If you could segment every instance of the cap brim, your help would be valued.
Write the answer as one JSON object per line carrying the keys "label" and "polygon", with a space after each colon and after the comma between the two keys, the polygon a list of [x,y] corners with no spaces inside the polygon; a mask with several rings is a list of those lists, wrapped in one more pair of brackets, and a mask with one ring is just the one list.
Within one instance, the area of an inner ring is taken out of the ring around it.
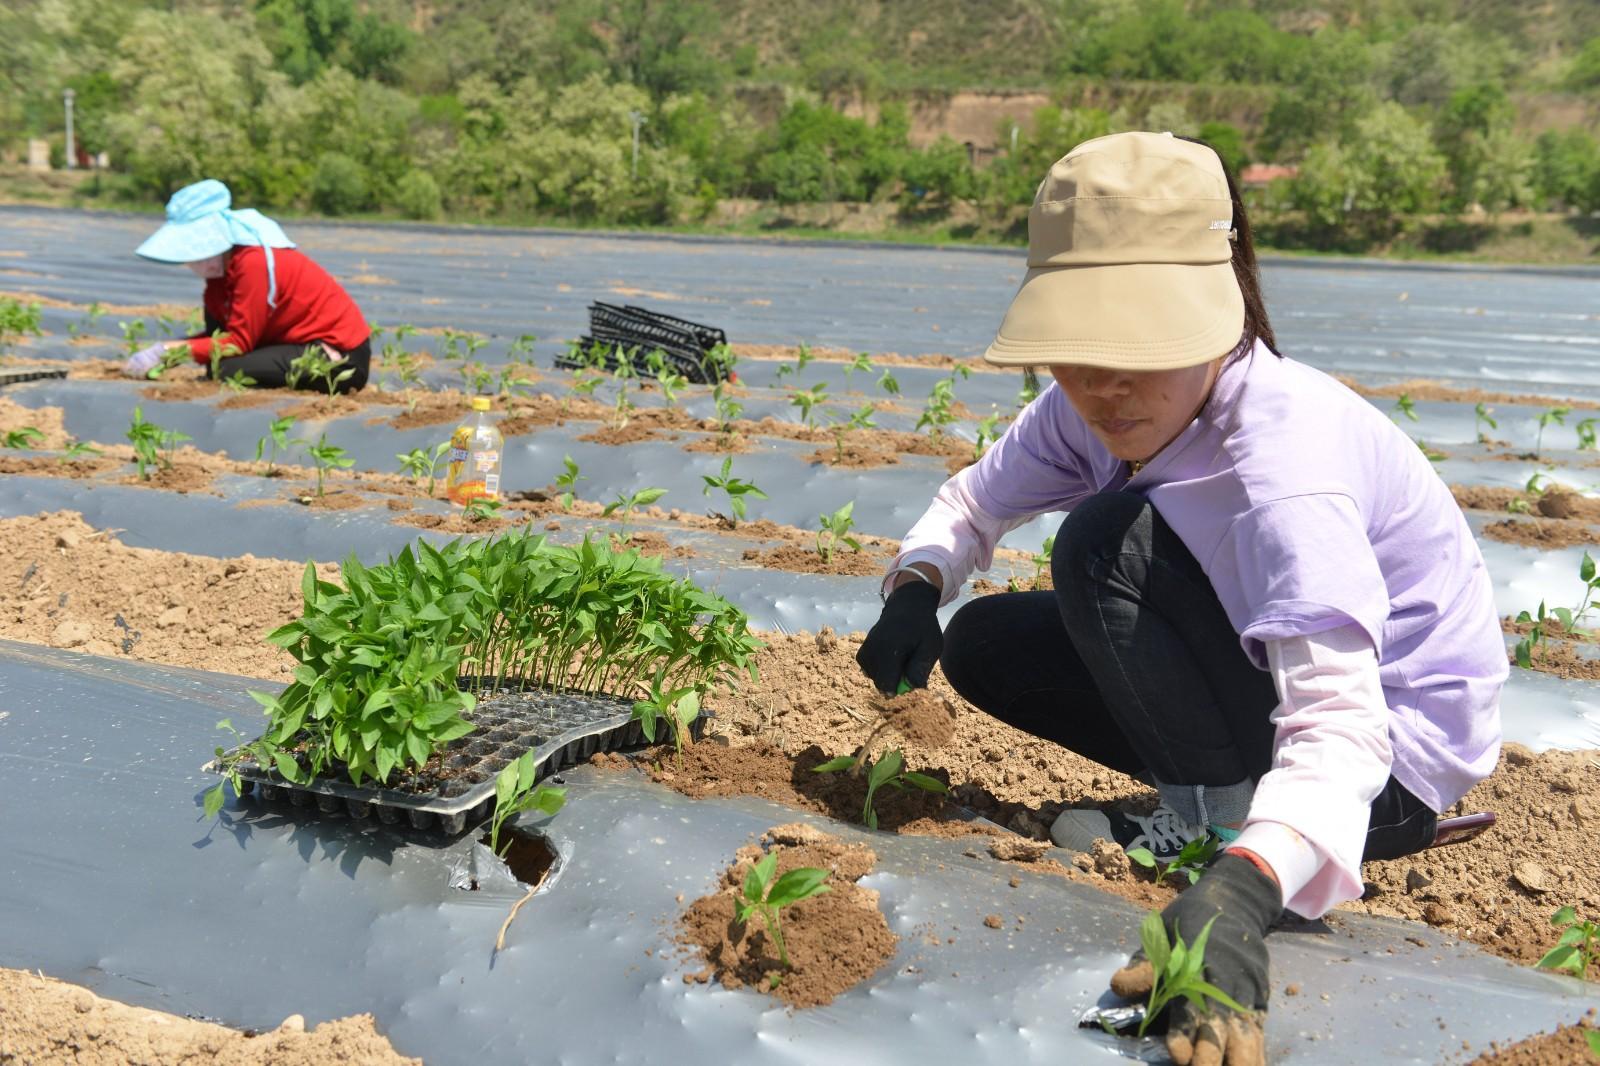
{"label": "cap brim", "polygon": [[220,255],[233,245],[226,226],[219,216],[210,216],[185,223],[165,223],[136,249],[136,254],[145,258],[168,263],[188,263]]}
{"label": "cap brim", "polygon": [[1197,365],[1225,355],[1237,345],[1243,332],[1244,302],[1230,262],[1208,264],[1139,263],[1092,266],[1030,268],[1008,310],[996,338],[985,353],[985,361],[998,366],[1080,365],[1135,371],[1169,370]]}

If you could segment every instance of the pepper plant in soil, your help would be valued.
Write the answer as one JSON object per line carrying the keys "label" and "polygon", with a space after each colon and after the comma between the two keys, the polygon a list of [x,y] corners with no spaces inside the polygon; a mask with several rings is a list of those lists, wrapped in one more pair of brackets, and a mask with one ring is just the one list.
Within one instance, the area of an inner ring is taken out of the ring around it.
{"label": "pepper plant in soil", "polygon": [[[923,773],[904,771],[904,754],[898,749],[892,749],[875,762],[867,764],[867,787],[862,820],[870,828],[878,828],[878,818],[874,803],[875,795],[881,787],[889,786],[901,791],[911,787],[938,794],[948,794],[948,788],[944,782]],[[864,760],[857,756],[841,756],[812,768],[815,773],[828,773],[844,771],[859,772]]]}
{"label": "pepper plant in soil", "polygon": [[367,568],[353,556],[344,563],[343,586],[320,580],[309,563],[302,580],[303,614],[266,638],[296,659],[292,682],[277,695],[251,693],[270,716],[263,737],[218,757],[224,772],[236,774],[239,760],[254,761],[295,783],[334,772],[388,786],[395,773],[420,769],[449,741],[469,734],[476,699],[485,692],[534,688],[580,694],[644,695],[653,689],[706,692],[743,672],[756,679],[756,641],[744,613],[722,598],[663,572],[659,561],[587,539],[571,548],[516,528],[496,537],[455,540],[438,549],[421,540],[384,563]]}
{"label": "pepper plant in soil", "polygon": [[[778,951],[780,964],[786,969],[792,968],[782,936],[780,912],[783,908],[828,891],[829,887],[825,883],[831,871],[809,867],[797,868],[775,878],[778,849],[769,852],[748,871],[737,907],[736,921],[745,925],[751,917],[760,916]],[[775,973],[769,980],[769,988],[777,988],[783,976]]]}
{"label": "pepper plant in soil", "polygon": [[509,838],[504,849],[500,846],[499,837],[502,826],[510,817],[528,810],[537,810],[550,816],[559,812],[565,804],[566,788],[536,785],[534,752],[529,751],[501,770],[496,776],[495,789],[495,806],[491,820],[490,847],[495,854],[503,858],[510,845]]}
{"label": "pepper plant in soil", "polygon": [[1179,929],[1170,940],[1159,911],[1147,914],[1140,927],[1141,946],[1153,972],[1153,981],[1145,1014],[1137,1034],[1143,1038],[1148,1027],[1169,1003],[1180,998],[1189,1000],[1201,1013],[1209,1010],[1208,999],[1242,1013],[1248,1010],[1220,989],[1205,980],[1203,974],[1205,946],[1216,917],[1208,921],[1191,944],[1185,944]]}

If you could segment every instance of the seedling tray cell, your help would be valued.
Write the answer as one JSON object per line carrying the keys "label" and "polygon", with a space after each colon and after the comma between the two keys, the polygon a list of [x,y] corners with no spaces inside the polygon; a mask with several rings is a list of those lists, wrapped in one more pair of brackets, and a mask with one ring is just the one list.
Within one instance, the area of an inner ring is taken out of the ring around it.
{"label": "seedling tray cell", "polygon": [[[610,696],[540,690],[501,691],[481,698],[470,717],[476,726],[473,732],[447,744],[436,761],[417,773],[397,774],[389,787],[354,786],[346,776],[319,776],[304,784],[290,784],[276,772],[248,762],[238,766],[244,795],[330,814],[344,812],[356,820],[375,816],[381,823],[456,834],[489,818],[494,808],[495,774],[527,752],[534,752],[537,778],[542,779],[601,752],[640,746],[646,743],[641,724],[632,718],[632,701]],[[702,728],[703,716],[692,724],[690,732],[698,734]],[[204,768],[212,773],[219,769],[214,761]]]}

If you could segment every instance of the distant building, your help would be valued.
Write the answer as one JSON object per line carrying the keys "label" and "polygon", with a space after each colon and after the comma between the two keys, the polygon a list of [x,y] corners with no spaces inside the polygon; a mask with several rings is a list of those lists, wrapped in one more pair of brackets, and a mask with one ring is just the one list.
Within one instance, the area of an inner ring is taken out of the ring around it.
{"label": "distant building", "polygon": [[1290,165],[1257,163],[1245,166],[1240,172],[1239,181],[1243,187],[1262,188],[1279,179],[1292,179],[1298,175],[1298,166]]}

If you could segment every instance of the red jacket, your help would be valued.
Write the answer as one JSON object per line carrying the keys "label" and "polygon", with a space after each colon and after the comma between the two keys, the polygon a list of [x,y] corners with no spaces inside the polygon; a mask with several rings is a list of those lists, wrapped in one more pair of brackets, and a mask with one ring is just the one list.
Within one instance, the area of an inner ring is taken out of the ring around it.
{"label": "red jacket", "polygon": [[[322,341],[346,353],[370,338],[370,329],[353,300],[329,274],[297,249],[273,249],[277,288],[275,308],[267,306],[268,276],[264,250],[257,246],[235,246],[223,277],[207,281],[203,301],[208,325],[224,330],[226,342],[242,353],[273,344],[309,344]],[[190,340],[191,353],[197,362],[209,363],[213,339],[208,335]]]}

